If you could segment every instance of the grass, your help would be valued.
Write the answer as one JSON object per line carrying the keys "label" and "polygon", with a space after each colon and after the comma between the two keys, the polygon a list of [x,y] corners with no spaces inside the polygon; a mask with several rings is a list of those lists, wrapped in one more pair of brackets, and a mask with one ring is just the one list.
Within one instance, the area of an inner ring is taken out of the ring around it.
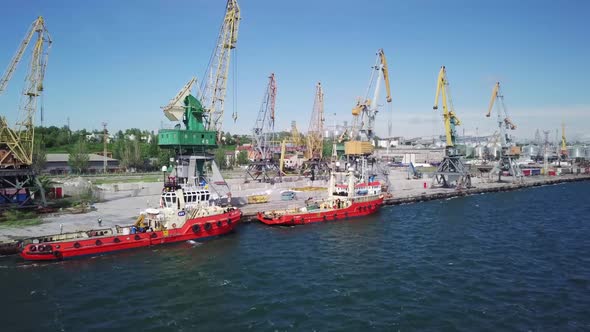
{"label": "grass", "polygon": [[0,217],[0,228],[18,228],[37,225],[41,224],[41,220],[36,213],[30,211],[18,210],[6,210]]}
{"label": "grass", "polygon": [[126,183],[147,182],[155,182],[162,181],[161,176],[153,175],[147,175],[145,176],[126,178],[115,177],[109,178],[110,177],[91,180],[93,184],[97,185],[106,184]]}

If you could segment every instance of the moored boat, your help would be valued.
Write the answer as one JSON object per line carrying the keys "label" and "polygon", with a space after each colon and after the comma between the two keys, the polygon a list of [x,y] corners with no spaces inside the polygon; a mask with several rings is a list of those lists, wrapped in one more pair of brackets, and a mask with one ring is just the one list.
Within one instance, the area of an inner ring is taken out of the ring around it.
{"label": "moored boat", "polygon": [[205,188],[184,187],[174,184],[167,184],[162,192],[160,208],[156,209],[152,208],[147,209],[140,214],[135,223],[131,225],[50,235],[28,239],[22,243],[20,254],[25,260],[57,260],[74,257],[99,254],[135,248],[213,237],[229,233],[234,229],[241,219],[242,213],[239,209],[229,206],[221,206],[213,202],[211,193]]}
{"label": "moored boat", "polygon": [[[328,198],[320,200],[310,200],[306,201],[306,206],[298,208],[260,212],[257,213],[257,219],[261,222],[268,225],[294,225],[305,224],[324,221],[331,221],[348,218],[364,216],[375,213],[379,210],[383,203],[384,198],[381,192],[381,183],[371,178],[366,181],[357,179],[352,172],[342,173],[332,172],[328,189]],[[336,184],[336,177],[341,174],[348,180],[348,184]]]}

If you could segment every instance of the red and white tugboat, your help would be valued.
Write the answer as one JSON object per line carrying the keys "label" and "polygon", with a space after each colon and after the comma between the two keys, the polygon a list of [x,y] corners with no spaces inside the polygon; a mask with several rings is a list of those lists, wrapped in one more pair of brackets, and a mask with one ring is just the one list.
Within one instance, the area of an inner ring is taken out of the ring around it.
{"label": "red and white tugboat", "polygon": [[[315,201],[307,201],[305,207],[282,210],[277,210],[261,212],[257,213],[257,219],[263,223],[269,225],[297,225],[325,221],[330,221],[347,218],[364,216],[375,213],[379,210],[383,203],[384,197],[381,190],[381,183],[370,178],[366,181],[358,180],[352,172],[342,173],[331,172],[330,183],[328,190],[328,198]],[[344,184],[336,184],[336,177],[339,175],[344,176],[348,181]]]}
{"label": "red and white tugboat", "polygon": [[25,260],[53,260],[106,253],[127,249],[137,248],[211,237],[222,235],[231,232],[241,219],[242,213],[239,209],[229,206],[223,207],[211,202],[212,196],[210,191],[202,187],[183,187],[172,183],[165,185],[161,197],[161,205],[159,209],[150,208],[141,213],[136,222],[132,225],[92,230],[50,235],[28,239],[23,242],[20,254]]}

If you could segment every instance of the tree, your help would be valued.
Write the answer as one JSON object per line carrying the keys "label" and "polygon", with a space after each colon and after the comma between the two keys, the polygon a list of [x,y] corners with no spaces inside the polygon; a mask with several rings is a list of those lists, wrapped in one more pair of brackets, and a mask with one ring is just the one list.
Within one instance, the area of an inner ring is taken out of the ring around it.
{"label": "tree", "polygon": [[144,165],[143,159],[141,153],[141,149],[137,140],[132,141],[125,141],[121,157],[121,166],[127,169],[134,168],[138,169],[142,169]]}
{"label": "tree", "polygon": [[215,152],[214,157],[216,162],[220,169],[227,169],[228,167],[226,155],[224,149],[218,148]]}
{"label": "tree", "polygon": [[45,146],[38,140],[36,140],[35,143],[33,150],[32,161],[33,162],[32,167],[33,171],[37,174],[39,174],[44,170],[47,160]]}
{"label": "tree", "polygon": [[88,170],[89,162],[89,157],[87,147],[84,138],[81,138],[75,145],[69,155],[68,163],[74,172],[79,173],[83,173]]}
{"label": "tree", "polygon": [[237,164],[240,165],[247,165],[249,162],[248,156],[248,152],[245,150],[243,150],[239,152],[237,158]]}

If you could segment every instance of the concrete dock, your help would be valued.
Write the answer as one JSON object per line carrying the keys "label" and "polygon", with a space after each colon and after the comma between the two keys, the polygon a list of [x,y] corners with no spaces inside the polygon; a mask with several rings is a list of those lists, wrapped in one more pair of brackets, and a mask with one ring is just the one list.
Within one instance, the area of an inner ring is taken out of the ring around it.
{"label": "concrete dock", "polygon": [[[112,227],[116,225],[127,225],[132,223],[141,211],[148,207],[158,206],[162,183],[130,183],[101,186],[103,202],[95,203],[92,211],[82,214],[71,214],[57,213],[44,216],[40,225],[17,228],[0,227],[0,242],[11,242],[30,237],[60,233],[60,228],[65,232],[94,229],[99,228],[98,219],[102,220],[101,227]],[[385,200],[385,205],[394,205],[411,203],[491,192],[507,191],[566,182],[590,180],[590,175],[574,175],[525,177],[521,183],[496,183],[480,178],[473,178],[473,188],[460,190],[439,188],[430,188],[431,180],[427,178],[421,179],[408,179],[405,172],[391,172],[390,177],[392,197]],[[303,206],[306,198],[322,198],[328,194],[325,190],[297,192],[297,200],[287,201],[281,201],[280,192],[287,189],[309,187],[327,188],[326,181],[312,181],[301,178],[293,181],[274,184],[254,183],[244,184],[243,180],[235,179],[228,180],[232,188],[233,200],[244,212],[243,222],[250,222],[258,211],[278,209]],[[266,193],[270,198],[268,203],[258,204],[245,204],[247,195]]]}

